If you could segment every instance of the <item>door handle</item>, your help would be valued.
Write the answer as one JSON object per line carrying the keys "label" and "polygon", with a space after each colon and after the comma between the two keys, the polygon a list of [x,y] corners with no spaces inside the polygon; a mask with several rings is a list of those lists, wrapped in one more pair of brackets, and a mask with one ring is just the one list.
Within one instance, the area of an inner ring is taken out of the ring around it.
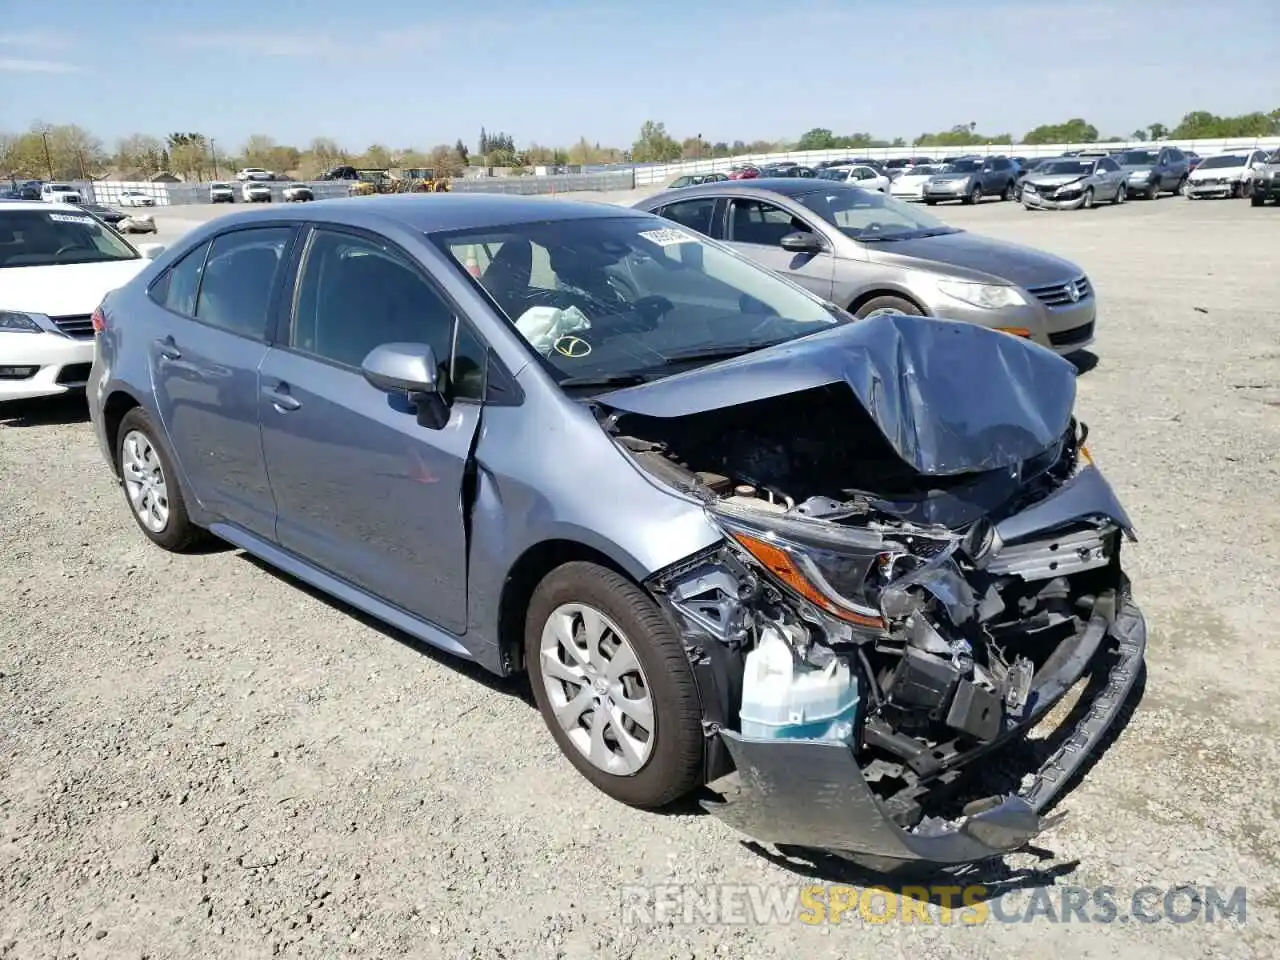
{"label": "door handle", "polygon": [[288,412],[297,410],[302,406],[301,402],[289,393],[287,385],[282,383],[269,387],[264,387],[262,392],[279,412]]}
{"label": "door handle", "polygon": [[180,359],[182,355],[180,350],[177,348],[173,337],[171,335],[161,338],[157,338],[155,342],[158,348],[159,353],[164,359],[175,360]]}

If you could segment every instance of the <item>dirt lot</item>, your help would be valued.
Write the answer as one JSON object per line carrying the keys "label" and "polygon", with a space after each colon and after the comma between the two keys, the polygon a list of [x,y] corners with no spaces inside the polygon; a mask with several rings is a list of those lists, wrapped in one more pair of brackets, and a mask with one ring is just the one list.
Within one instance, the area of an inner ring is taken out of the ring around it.
{"label": "dirt lot", "polygon": [[1168,199],[1075,213],[1031,213],[1005,203],[936,211],[954,224],[1045,248],[1079,262],[1093,278],[1102,304],[1096,366],[1080,378],[1081,406],[1094,454],[1129,507],[1143,539],[1127,556],[1151,628],[1146,696],[1128,726],[1062,806],[1068,816],[1041,839],[1041,856],[1019,855],[972,878],[1008,894],[1000,915],[1018,916],[1046,885],[1114,886],[1122,917],[1135,887],[1247,888],[1247,922],[1065,923],[864,923],[854,910],[837,926],[625,922],[619,898],[624,884],[757,885],[781,890],[810,882],[864,882],[855,872],[790,866],[687,807],[664,816],[633,811],[604,799],[561,759],[521,685],[495,683],[303,590],[231,549],[178,559],[145,544],[100,459],[78,402],[0,409],[0,600],[0,957],[445,957],[1001,957],[1035,955],[1133,958],[1273,956],[1280,902],[1280,651],[1280,273],[1276,268],[1280,211],[1239,202]]}

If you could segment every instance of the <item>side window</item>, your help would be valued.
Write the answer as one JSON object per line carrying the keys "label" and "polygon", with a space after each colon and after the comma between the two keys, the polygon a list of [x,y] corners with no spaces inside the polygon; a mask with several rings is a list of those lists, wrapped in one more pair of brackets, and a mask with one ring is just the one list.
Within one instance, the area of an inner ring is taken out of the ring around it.
{"label": "side window", "polygon": [[733,199],[730,203],[730,239],[736,242],[773,246],[778,246],[783,236],[798,230],[811,230],[807,224],[775,205],[755,200]]}
{"label": "side window", "polygon": [[1105,158],[1100,160],[1098,166],[1100,172],[1114,172],[1119,169],[1114,161]]}
{"label": "side window", "polygon": [[195,312],[196,319],[223,330],[256,339],[264,338],[269,316],[272,296],[282,267],[284,251],[293,233],[292,227],[268,227],[232,231],[214,238],[204,267]]}
{"label": "side window", "polygon": [[202,271],[210,243],[205,242],[187,254],[167,270],[163,277],[150,288],[149,295],[153,301],[167,309],[186,317],[195,317],[196,299]]}
{"label": "side window", "polygon": [[[295,313],[290,331],[289,345],[298,350],[348,367],[359,368],[370,351],[381,344],[396,342],[428,343],[446,373],[452,354],[455,316],[450,306],[395,249],[365,238],[322,229],[315,232],[301,270]],[[482,365],[473,348],[469,356]]]}
{"label": "side window", "polygon": [[702,234],[710,236],[712,231],[713,214],[716,202],[715,198],[700,198],[668,204],[658,211],[661,216]]}
{"label": "side window", "polygon": [[998,171],[1006,171],[1011,169],[1012,165],[1011,161],[1007,159],[996,159],[993,164],[994,169]]}

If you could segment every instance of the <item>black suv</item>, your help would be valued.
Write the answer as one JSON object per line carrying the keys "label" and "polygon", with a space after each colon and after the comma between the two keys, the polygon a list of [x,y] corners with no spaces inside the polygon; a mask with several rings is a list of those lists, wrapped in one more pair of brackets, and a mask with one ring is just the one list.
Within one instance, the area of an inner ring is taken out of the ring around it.
{"label": "black suv", "polygon": [[1252,206],[1262,206],[1269,200],[1280,204],[1280,149],[1268,154],[1264,168],[1258,172],[1253,182],[1253,188],[1250,196]]}

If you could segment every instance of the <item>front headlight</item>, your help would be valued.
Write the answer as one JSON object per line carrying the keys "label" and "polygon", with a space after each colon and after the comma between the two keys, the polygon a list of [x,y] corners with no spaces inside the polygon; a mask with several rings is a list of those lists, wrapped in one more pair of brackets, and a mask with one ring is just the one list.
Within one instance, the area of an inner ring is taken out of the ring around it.
{"label": "front headlight", "polygon": [[1152,171],[1144,170],[1136,170],[1138,171],[1133,171],[1127,176],[1131,180],[1146,180],[1152,175]]}
{"label": "front headlight", "polygon": [[994,309],[1024,305],[1026,301],[1016,288],[1009,285],[987,284],[955,280],[940,279],[936,281],[939,291],[948,296],[970,305],[987,309]]}
{"label": "front headlight", "polygon": [[0,311],[0,332],[43,333],[43,329],[30,314],[12,311]]}
{"label": "front headlight", "polygon": [[900,552],[876,535],[850,528],[794,517],[770,515],[724,503],[707,506],[708,517],[785,592],[828,615],[855,627],[876,630],[886,629],[883,617],[868,595],[868,586],[877,579],[882,564],[892,564]]}

